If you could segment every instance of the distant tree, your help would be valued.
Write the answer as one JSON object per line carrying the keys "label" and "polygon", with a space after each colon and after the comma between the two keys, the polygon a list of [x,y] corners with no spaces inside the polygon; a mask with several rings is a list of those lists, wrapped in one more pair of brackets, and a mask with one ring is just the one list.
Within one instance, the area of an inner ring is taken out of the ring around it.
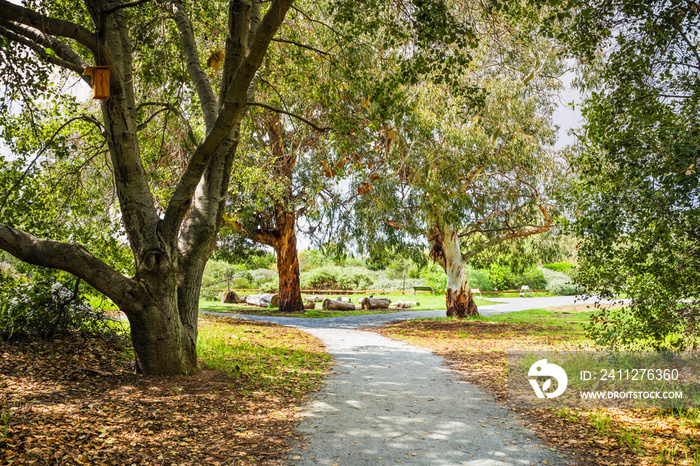
{"label": "distant tree", "polygon": [[350,226],[351,235],[362,238],[365,246],[378,242],[414,247],[426,238],[431,258],[441,266],[447,275],[446,302],[448,315],[461,317],[478,313],[468,282],[464,265],[477,254],[501,243],[548,231],[554,223],[557,206],[555,199],[562,182],[562,161],[553,154],[554,130],[551,113],[562,70],[558,46],[554,40],[528,37],[527,28],[516,28],[496,17],[483,22],[484,15],[473,13],[474,44],[469,45],[472,62],[459,77],[459,85],[439,79],[401,87],[400,109],[379,127],[375,154],[366,171],[353,179],[356,219]]}

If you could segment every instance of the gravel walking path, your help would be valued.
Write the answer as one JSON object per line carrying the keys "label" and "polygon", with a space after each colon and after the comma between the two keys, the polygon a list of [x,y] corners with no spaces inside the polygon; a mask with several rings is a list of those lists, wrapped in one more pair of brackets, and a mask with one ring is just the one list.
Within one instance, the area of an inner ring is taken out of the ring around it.
{"label": "gravel walking path", "polygon": [[[337,363],[320,392],[315,393],[305,410],[300,432],[307,436],[308,444],[300,445],[289,457],[289,465],[385,465],[403,463],[418,465],[566,465],[565,459],[557,452],[540,445],[532,432],[520,425],[512,413],[474,385],[459,380],[446,364],[445,360],[428,351],[386,338],[373,332],[354,329],[383,325],[391,321],[445,315],[445,311],[414,311],[389,314],[374,314],[322,319],[308,319],[242,315],[238,317],[290,325],[309,332],[322,340]],[[485,306],[478,309],[482,315],[490,315],[529,309],[574,304],[574,297],[522,298],[499,299],[503,304]]]}

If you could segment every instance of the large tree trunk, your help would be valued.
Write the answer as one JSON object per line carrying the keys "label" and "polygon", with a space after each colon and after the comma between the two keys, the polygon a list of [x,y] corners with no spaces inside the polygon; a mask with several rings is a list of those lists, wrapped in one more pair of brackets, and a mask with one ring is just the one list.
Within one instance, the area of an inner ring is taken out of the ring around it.
{"label": "large tree trunk", "polygon": [[196,341],[181,323],[179,317],[179,310],[174,296],[170,295],[142,306],[140,312],[129,315],[131,335],[135,356],[136,368],[137,372],[150,375],[194,374],[198,369],[197,360]]}
{"label": "large tree trunk", "polygon": [[295,214],[285,212],[278,217],[278,226],[280,235],[275,245],[275,250],[277,257],[277,264],[279,280],[279,310],[282,312],[302,312],[304,309],[304,304],[301,296],[300,285],[300,276],[296,238],[296,227]]}
{"label": "large tree trunk", "polygon": [[431,245],[431,257],[445,270],[447,278],[446,293],[446,308],[447,316],[464,317],[468,315],[478,315],[478,310],[472,295],[465,271],[465,266],[460,247],[458,233],[449,224],[443,227],[435,226],[429,231],[428,238]]}
{"label": "large tree trunk", "polygon": [[[115,7],[106,13],[104,2],[85,2],[96,29],[48,17],[10,2],[0,2],[0,16],[16,23],[17,31],[30,31],[30,35],[19,42],[38,39],[45,46],[29,48],[44,50],[50,46],[58,56],[53,63],[81,74],[86,64],[70,46],[48,35],[58,34],[75,40],[92,53],[98,63],[110,66],[110,98],[102,103],[103,124],[101,128],[108,145],[124,229],[133,254],[136,273],[132,278],[126,277],[77,244],[39,239],[6,225],[0,224],[0,248],[29,263],[64,270],[79,277],[113,300],[129,318],[137,371],[151,375],[191,374],[197,371],[196,347],[199,292],[204,267],[219,228],[238,138],[238,129],[249,100],[250,84],[263,61],[268,46],[292,4],[292,0],[271,0],[262,16],[259,3],[230,1],[223,77],[217,102],[209,77],[202,67],[192,23],[180,0],[161,3],[167,16],[175,21],[191,84],[197,92],[207,132],[200,142],[190,130],[187,166],[177,182],[164,212],[157,208],[143,163],[138,132],[143,129],[138,116],[132,62],[133,52],[123,10]],[[42,35],[33,33],[40,23]]]}

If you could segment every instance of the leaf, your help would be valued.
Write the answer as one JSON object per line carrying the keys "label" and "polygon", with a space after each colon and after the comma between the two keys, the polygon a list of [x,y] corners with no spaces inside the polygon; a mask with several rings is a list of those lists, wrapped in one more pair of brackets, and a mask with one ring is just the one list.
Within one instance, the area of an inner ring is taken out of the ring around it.
{"label": "leaf", "polygon": [[221,64],[224,59],[224,53],[220,50],[216,50],[212,52],[207,61],[207,67],[211,68],[215,71],[219,71],[221,68]]}

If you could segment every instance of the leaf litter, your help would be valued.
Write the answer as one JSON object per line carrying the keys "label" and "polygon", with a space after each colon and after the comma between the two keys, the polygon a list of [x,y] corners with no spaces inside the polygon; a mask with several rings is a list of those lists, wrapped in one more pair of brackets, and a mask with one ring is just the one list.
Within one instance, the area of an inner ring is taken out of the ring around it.
{"label": "leaf litter", "polygon": [[[281,460],[298,440],[294,432],[299,407],[308,392],[318,386],[330,361],[320,341],[301,331],[257,322],[229,322],[210,319],[200,325],[220,327],[231,334],[245,334],[249,336],[242,344],[237,339],[226,340],[225,345],[243,344],[251,348],[258,346],[258,339],[281,353],[302,350],[316,370],[300,375],[299,370],[280,367],[275,369],[295,373],[272,383],[253,371],[244,373],[205,369],[191,376],[161,377],[138,375],[129,369],[130,361],[125,358],[123,348],[101,339],[65,338],[53,341],[0,342],[0,463],[10,465],[48,465],[69,464],[120,465],[281,464]],[[258,364],[276,364],[274,359],[268,362],[259,359]]]}
{"label": "leaf litter", "polygon": [[[575,465],[619,466],[672,464],[685,465],[700,465],[700,409],[684,415],[661,410],[605,408],[596,410],[571,410],[533,409],[514,414],[551,448],[569,456]],[[511,323],[453,319],[443,320],[414,320],[394,323],[379,329],[370,329],[385,336],[429,349],[445,358],[460,376],[486,390],[500,403],[507,402],[507,351],[528,350],[578,350],[589,343],[579,328],[568,328],[564,322],[569,316],[565,313],[558,316],[552,311],[552,316],[561,317],[563,325],[553,327],[543,323]],[[570,306],[553,311],[578,311]],[[600,419],[607,420],[607,428],[601,429]]]}

